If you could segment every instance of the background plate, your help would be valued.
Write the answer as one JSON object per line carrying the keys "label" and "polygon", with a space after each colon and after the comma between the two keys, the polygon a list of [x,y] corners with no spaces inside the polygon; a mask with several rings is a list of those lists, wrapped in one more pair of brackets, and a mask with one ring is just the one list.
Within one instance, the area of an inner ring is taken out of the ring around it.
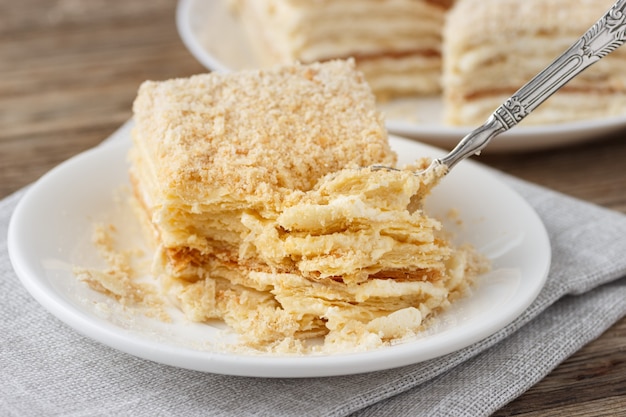
{"label": "background plate", "polygon": [[[258,60],[246,37],[243,29],[229,11],[225,0],[179,0],[177,12],[177,27],[182,40],[195,58],[209,70],[224,72],[258,67]],[[549,125],[531,126],[519,126],[499,136],[490,143],[484,153],[537,150],[566,145],[592,140],[626,127],[626,116],[610,118]],[[394,134],[416,139],[444,148],[451,148],[476,126],[466,127],[456,127],[445,125],[442,121],[442,102],[439,97],[429,98],[398,99],[380,106],[387,119],[387,129]]]}

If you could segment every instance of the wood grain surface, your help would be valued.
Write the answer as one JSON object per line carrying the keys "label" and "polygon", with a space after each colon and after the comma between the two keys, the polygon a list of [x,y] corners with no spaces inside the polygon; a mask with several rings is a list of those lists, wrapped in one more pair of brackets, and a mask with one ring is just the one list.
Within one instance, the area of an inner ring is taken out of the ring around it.
{"label": "wood grain surface", "polygon": [[[147,79],[159,80],[185,76],[206,71],[187,51],[177,33],[174,19],[176,4],[175,0],[0,0],[0,199],[37,179],[48,170],[68,158],[99,143],[131,117],[131,105],[140,83]],[[601,336],[568,359],[528,391],[497,412],[495,416],[626,416],[626,319],[622,319]],[[588,143],[544,151],[502,155],[485,153],[478,160],[508,173],[599,205],[626,213],[626,130],[608,137],[599,137]]]}

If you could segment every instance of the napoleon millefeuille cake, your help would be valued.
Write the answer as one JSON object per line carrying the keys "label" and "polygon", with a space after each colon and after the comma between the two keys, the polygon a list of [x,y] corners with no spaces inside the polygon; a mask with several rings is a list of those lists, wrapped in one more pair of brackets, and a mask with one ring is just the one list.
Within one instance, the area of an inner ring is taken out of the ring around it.
{"label": "napoleon millefeuille cake", "polygon": [[[134,104],[134,125],[130,172],[138,216],[146,226],[155,251],[151,274],[159,284],[161,292],[193,321],[223,320],[238,336],[243,345],[264,351],[307,352],[308,339],[325,340],[315,348],[327,352],[370,349],[410,336],[421,330],[433,315],[464,294],[481,267],[480,257],[469,249],[451,247],[438,221],[424,214],[415,196],[424,196],[437,181],[437,175],[421,178],[409,170],[371,169],[372,165],[395,166],[396,156],[389,145],[384,125],[366,81],[350,61],[332,61],[322,64],[298,65],[228,74],[203,74],[184,79],[143,83]],[[424,160],[411,169],[423,168]]]}
{"label": "napoleon millefeuille cake", "polygon": [[[444,30],[444,57],[443,90],[446,123],[456,125],[480,125],[504,101],[567,49],[605,13],[614,2],[613,0],[458,0],[448,15]],[[527,124],[541,124],[590,119],[626,114],[626,73],[623,69],[626,62],[626,49],[619,48],[572,80],[521,122]]]}
{"label": "napoleon millefeuille cake", "polygon": [[362,71],[376,95],[380,97],[419,94],[437,94],[440,90],[441,60],[441,35],[445,14],[452,1],[446,0],[230,0],[234,7],[263,65],[289,64],[297,61],[305,63],[352,57],[356,60],[357,68]]}

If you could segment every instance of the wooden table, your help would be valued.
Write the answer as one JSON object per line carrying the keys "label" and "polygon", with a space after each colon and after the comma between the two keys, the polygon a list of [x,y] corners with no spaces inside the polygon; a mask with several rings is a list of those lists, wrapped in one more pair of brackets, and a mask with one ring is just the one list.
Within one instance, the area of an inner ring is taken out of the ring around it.
{"label": "wooden table", "polygon": [[[131,105],[139,84],[146,79],[159,80],[190,75],[206,71],[190,54],[179,39],[174,22],[176,1],[172,0],[55,0],[0,0],[0,199],[35,180],[51,168],[69,157],[98,144],[131,116]],[[605,416],[626,415],[626,319],[622,319],[599,338],[568,359],[542,381],[498,412],[498,416],[520,415],[525,416]],[[592,143],[539,152],[509,155],[483,155],[480,161],[517,176],[593,203],[626,213],[626,130],[607,138],[599,138]]]}

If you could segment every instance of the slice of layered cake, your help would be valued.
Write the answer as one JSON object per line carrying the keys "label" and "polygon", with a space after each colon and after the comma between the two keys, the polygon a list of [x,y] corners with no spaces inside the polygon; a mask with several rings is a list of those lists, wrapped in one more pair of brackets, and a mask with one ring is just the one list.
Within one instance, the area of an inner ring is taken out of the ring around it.
{"label": "slice of layered cake", "polygon": [[290,64],[296,61],[307,63],[332,59],[353,57],[378,97],[421,94],[434,94],[440,92],[441,58],[441,34],[445,14],[452,0],[324,0],[319,1],[297,0],[231,0],[256,50],[264,65]]}
{"label": "slice of layered cake", "polygon": [[[459,0],[449,13],[444,32],[444,84],[445,122],[455,125],[480,125],[505,100],[566,50],[604,14],[614,2],[610,0]],[[523,124],[542,124],[591,119],[626,114],[626,74],[623,70],[626,60],[626,49],[618,49],[586,70],[556,93],[524,120]]]}
{"label": "slice of layered cake", "polygon": [[149,229],[155,247],[154,274],[165,292],[192,321],[224,320],[248,346],[270,351],[306,351],[306,340],[324,336],[323,351],[366,349],[415,334],[432,315],[463,294],[480,268],[479,258],[470,250],[453,248],[440,229],[440,223],[424,214],[413,196],[425,194],[437,179],[417,177],[409,170],[372,170],[371,164],[393,166],[397,156],[390,149],[382,118],[375,108],[374,98],[362,75],[354,70],[353,62],[332,61],[322,64],[298,65],[228,74],[206,74],[184,79],[143,83],[134,104],[135,122],[131,160],[131,178],[141,217]]}

